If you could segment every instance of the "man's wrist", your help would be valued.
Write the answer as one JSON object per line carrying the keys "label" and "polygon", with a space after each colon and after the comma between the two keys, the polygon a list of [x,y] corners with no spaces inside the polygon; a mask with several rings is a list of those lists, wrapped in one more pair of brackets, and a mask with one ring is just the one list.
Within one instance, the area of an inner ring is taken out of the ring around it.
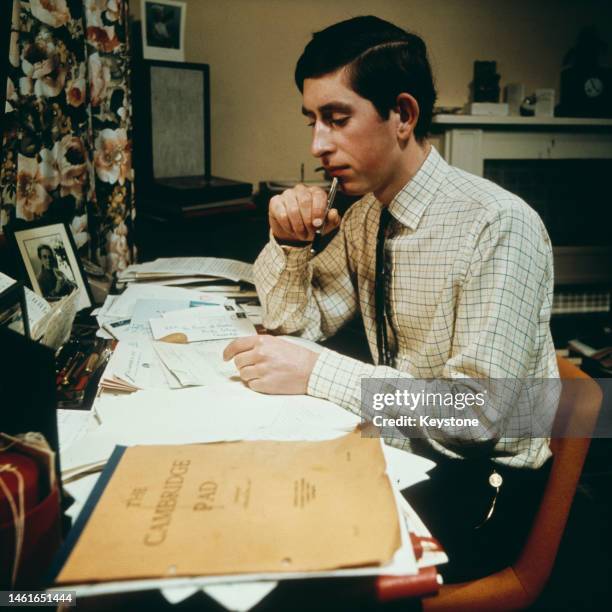
{"label": "man's wrist", "polygon": [[311,241],[288,240],[277,238],[279,237],[274,236],[275,240],[279,246],[285,246],[299,248],[303,248],[311,245]]}

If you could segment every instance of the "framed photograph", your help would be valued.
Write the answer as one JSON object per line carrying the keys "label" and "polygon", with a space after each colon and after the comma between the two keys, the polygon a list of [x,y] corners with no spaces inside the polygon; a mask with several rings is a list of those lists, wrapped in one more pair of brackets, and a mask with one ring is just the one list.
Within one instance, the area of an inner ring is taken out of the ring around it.
{"label": "framed photograph", "polygon": [[23,286],[20,282],[16,282],[0,292],[0,329],[8,328],[23,335],[29,339],[30,333],[26,299]]}
{"label": "framed photograph", "polygon": [[154,59],[172,61],[184,61],[184,40],[186,9],[186,3],[173,0],[141,0],[143,58],[148,59]]}
{"label": "framed photograph", "polygon": [[34,292],[51,302],[60,299],[76,290],[80,292],[77,310],[89,307],[93,304],[92,293],[84,273],[69,227],[62,222],[49,225],[41,225],[13,231],[12,236],[24,267],[27,278]]}

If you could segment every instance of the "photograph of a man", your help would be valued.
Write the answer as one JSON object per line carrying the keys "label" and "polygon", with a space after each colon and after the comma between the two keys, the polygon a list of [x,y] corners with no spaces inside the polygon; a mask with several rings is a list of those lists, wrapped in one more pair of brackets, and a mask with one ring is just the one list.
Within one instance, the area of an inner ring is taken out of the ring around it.
{"label": "photograph of a man", "polygon": [[78,286],[59,269],[57,257],[53,249],[47,244],[43,243],[38,246],[37,253],[40,264],[40,272],[37,277],[39,285],[44,297],[48,299],[53,299],[62,297],[68,295]]}

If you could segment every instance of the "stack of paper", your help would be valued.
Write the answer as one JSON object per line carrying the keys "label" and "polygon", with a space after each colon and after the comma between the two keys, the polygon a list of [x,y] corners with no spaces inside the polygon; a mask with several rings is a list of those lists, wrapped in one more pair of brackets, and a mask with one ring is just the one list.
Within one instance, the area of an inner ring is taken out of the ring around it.
{"label": "stack of paper", "polygon": [[[237,374],[234,365],[223,363],[222,352],[229,341],[238,337],[256,334],[256,329],[243,310],[235,301],[222,295],[176,287],[132,284],[119,296],[110,296],[96,314],[100,328],[98,335],[119,341],[100,382],[101,388],[115,392],[133,392],[140,389],[175,389],[195,385],[204,385],[227,380]],[[194,345],[177,348],[176,343]]]}
{"label": "stack of paper", "polygon": [[233,362],[223,362],[222,353],[228,342],[207,342],[185,345],[172,344],[161,342],[154,342],[146,338],[122,340],[118,343],[100,380],[100,387],[109,391],[130,393],[138,390],[155,389],[178,389],[191,386],[201,386],[229,382],[232,378],[239,380],[238,373]]}
{"label": "stack of paper", "polygon": [[241,288],[238,284],[242,282],[253,284],[252,264],[242,262],[234,260],[206,257],[181,257],[177,258],[162,258],[149,262],[131,265],[117,277],[121,283],[145,283],[154,282],[159,284],[180,285],[190,284],[209,285],[213,287],[221,284],[224,290],[240,292]]}

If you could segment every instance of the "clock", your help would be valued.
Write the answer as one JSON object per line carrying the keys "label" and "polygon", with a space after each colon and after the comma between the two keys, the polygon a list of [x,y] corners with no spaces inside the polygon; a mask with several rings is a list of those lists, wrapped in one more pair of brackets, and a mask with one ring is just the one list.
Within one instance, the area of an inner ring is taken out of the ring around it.
{"label": "clock", "polygon": [[601,65],[600,59],[608,46],[601,38],[595,26],[588,26],[581,31],[575,45],[566,55],[563,61],[564,67],[561,73],[560,103],[556,110],[556,116],[577,117],[591,117],[595,118],[612,117],[612,69]]}
{"label": "clock", "polygon": [[596,77],[590,77],[585,81],[584,88],[585,94],[590,98],[594,98],[601,95],[604,89],[603,83],[600,78]]}
{"label": "clock", "polygon": [[597,118],[612,117],[612,70],[604,67],[597,67],[576,65],[562,70],[561,77],[560,104],[556,110],[556,116],[577,117],[590,117]]}

